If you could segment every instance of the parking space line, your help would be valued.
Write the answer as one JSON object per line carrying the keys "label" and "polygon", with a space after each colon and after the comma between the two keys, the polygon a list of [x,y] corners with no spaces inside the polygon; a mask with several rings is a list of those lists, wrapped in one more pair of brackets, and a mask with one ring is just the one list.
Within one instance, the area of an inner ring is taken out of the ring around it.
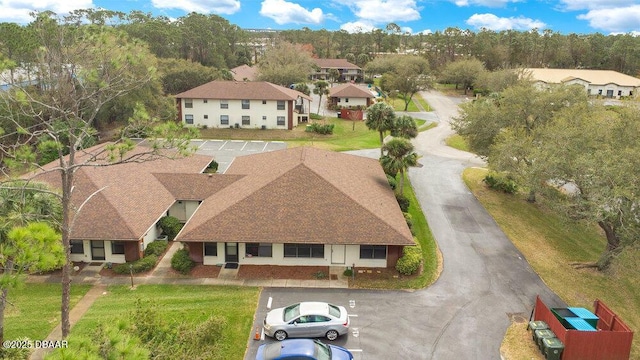
{"label": "parking space line", "polygon": [[239,150],[242,151],[243,151],[246,146],[247,146],[248,142],[245,142],[241,149]]}
{"label": "parking space line", "polygon": [[223,141],[225,142],[217,149],[220,150],[227,144],[227,141]]}
{"label": "parking space line", "polygon": [[265,144],[261,151],[262,152],[264,152],[269,143],[267,142],[265,142]]}

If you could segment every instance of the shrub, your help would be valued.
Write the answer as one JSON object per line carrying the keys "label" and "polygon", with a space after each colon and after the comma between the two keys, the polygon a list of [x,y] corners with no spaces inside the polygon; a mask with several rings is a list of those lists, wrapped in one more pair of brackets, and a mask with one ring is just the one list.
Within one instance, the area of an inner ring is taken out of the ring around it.
{"label": "shrub", "polygon": [[175,238],[181,229],[183,225],[176,217],[170,216],[165,216],[160,219],[158,223],[164,234],[168,235],[168,240],[171,241]]}
{"label": "shrub", "polygon": [[512,194],[516,193],[518,190],[518,186],[516,182],[509,176],[502,175],[495,173],[491,173],[484,177],[484,181],[491,189],[501,191],[505,193]]}
{"label": "shrub", "polygon": [[[29,360],[30,356],[31,349],[25,346],[23,347],[19,347],[11,348],[2,346],[0,349],[0,360]],[[23,337],[14,340],[18,342],[23,343],[31,342],[30,338]]]}
{"label": "shrub", "polygon": [[214,160],[212,160],[207,167],[204,172],[207,173],[216,173],[218,170],[219,164]]}
{"label": "shrub", "polygon": [[147,245],[147,246],[145,250],[144,251],[144,256],[155,255],[159,257],[163,254],[169,244],[165,241],[154,241]]}
{"label": "shrub", "polygon": [[407,212],[403,212],[403,215],[408,226],[412,234],[413,235],[414,235],[413,222],[411,214]]}
{"label": "shrub", "polygon": [[189,257],[189,253],[187,249],[179,249],[174,255],[171,260],[171,267],[182,274],[188,274],[192,270],[196,263]]}
{"label": "shrub", "polygon": [[133,273],[139,273],[147,271],[153,269],[156,264],[158,260],[158,256],[154,255],[150,255],[129,263],[119,264],[113,267],[114,271],[119,274],[128,274],[130,271],[130,265],[132,265],[132,269]]}
{"label": "shrub", "polygon": [[396,199],[403,213],[404,212],[408,212],[409,207],[410,205],[410,201],[408,198],[401,194],[396,194]]}
{"label": "shrub", "polygon": [[347,268],[349,269],[344,270],[343,275],[347,277],[349,277],[353,276],[353,270],[351,268]]}
{"label": "shrub", "polygon": [[310,118],[313,120],[320,120],[324,119],[324,117],[318,114],[314,113],[310,113]]}
{"label": "shrub", "polygon": [[314,278],[319,279],[323,279],[327,278],[327,274],[321,271],[319,271],[313,274],[313,276]]}
{"label": "shrub", "polygon": [[404,275],[411,275],[415,273],[419,270],[422,259],[422,252],[420,246],[416,245],[417,246],[410,246],[404,247],[403,251],[403,255],[397,262],[395,267],[398,272]]}
{"label": "shrub", "polygon": [[395,190],[397,186],[397,181],[395,177],[391,175],[388,174],[386,175],[390,186],[393,190]]}
{"label": "shrub", "polygon": [[334,126],[336,125],[332,124],[324,124],[312,123],[306,127],[306,132],[314,132],[319,134],[328,135],[333,134]]}

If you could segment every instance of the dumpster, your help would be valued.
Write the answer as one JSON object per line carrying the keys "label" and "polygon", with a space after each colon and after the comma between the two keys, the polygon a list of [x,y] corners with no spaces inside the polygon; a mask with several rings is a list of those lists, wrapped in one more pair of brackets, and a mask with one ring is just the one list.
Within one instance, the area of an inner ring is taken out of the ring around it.
{"label": "dumpster", "polygon": [[559,339],[555,338],[546,338],[542,340],[543,347],[542,351],[544,355],[546,360],[561,360],[561,355],[564,349],[563,343]]}
{"label": "dumpster", "polygon": [[536,344],[541,351],[543,350],[543,345],[542,343],[543,339],[550,338],[554,338],[556,337],[554,333],[551,330],[547,329],[538,329],[540,330],[535,330],[533,333],[533,339]]}
{"label": "dumpster", "polygon": [[599,318],[594,314],[590,311],[584,308],[571,307],[567,308],[569,310],[580,318],[583,319],[592,326],[592,327],[597,329],[597,325]]}

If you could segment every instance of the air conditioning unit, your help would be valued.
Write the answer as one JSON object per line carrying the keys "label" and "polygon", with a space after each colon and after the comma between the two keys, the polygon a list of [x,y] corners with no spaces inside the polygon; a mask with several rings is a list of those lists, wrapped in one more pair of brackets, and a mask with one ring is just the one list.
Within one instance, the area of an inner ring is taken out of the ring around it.
{"label": "air conditioning unit", "polygon": [[234,127],[237,128],[239,128],[239,126],[240,128],[239,123],[235,123]]}

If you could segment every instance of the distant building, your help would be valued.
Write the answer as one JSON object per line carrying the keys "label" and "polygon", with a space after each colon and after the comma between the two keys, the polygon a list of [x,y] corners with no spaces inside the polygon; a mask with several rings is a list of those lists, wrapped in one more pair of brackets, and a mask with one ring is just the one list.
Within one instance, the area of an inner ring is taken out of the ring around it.
{"label": "distant building", "polygon": [[240,65],[230,70],[232,74],[235,81],[253,81],[257,80],[257,67],[252,67],[248,65]]}
{"label": "distant building", "polygon": [[311,80],[330,80],[330,69],[337,69],[340,75],[339,78],[334,80],[340,82],[347,82],[351,81],[356,82],[361,82],[363,79],[363,71],[360,67],[349,62],[345,59],[313,59],[316,69],[310,76]]}
{"label": "distant building", "polygon": [[180,119],[186,126],[204,126],[218,128],[224,127],[270,129],[291,129],[302,122],[308,122],[311,97],[297,91],[267,82],[261,81],[240,82],[232,81],[212,81],[210,82],[176,95]]}
{"label": "distant building", "polygon": [[538,87],[545,87],[554,84],[577,85],[583,86],[590,96],[599,96],[618,99],[624,97],[636,95],[640,89],[640,79],[611,70],[560,69],[536,68],[526,68],[524,71],[525,75],[529,75]]}
{"label": "distant building", "polygon": [[328,97],[329,105],[338,108],[345,108],[349,109],[354,108],[365,108],[370,106],[375,98],[371,91],[368,88],[349,83],[334,86],[330,88]]}

